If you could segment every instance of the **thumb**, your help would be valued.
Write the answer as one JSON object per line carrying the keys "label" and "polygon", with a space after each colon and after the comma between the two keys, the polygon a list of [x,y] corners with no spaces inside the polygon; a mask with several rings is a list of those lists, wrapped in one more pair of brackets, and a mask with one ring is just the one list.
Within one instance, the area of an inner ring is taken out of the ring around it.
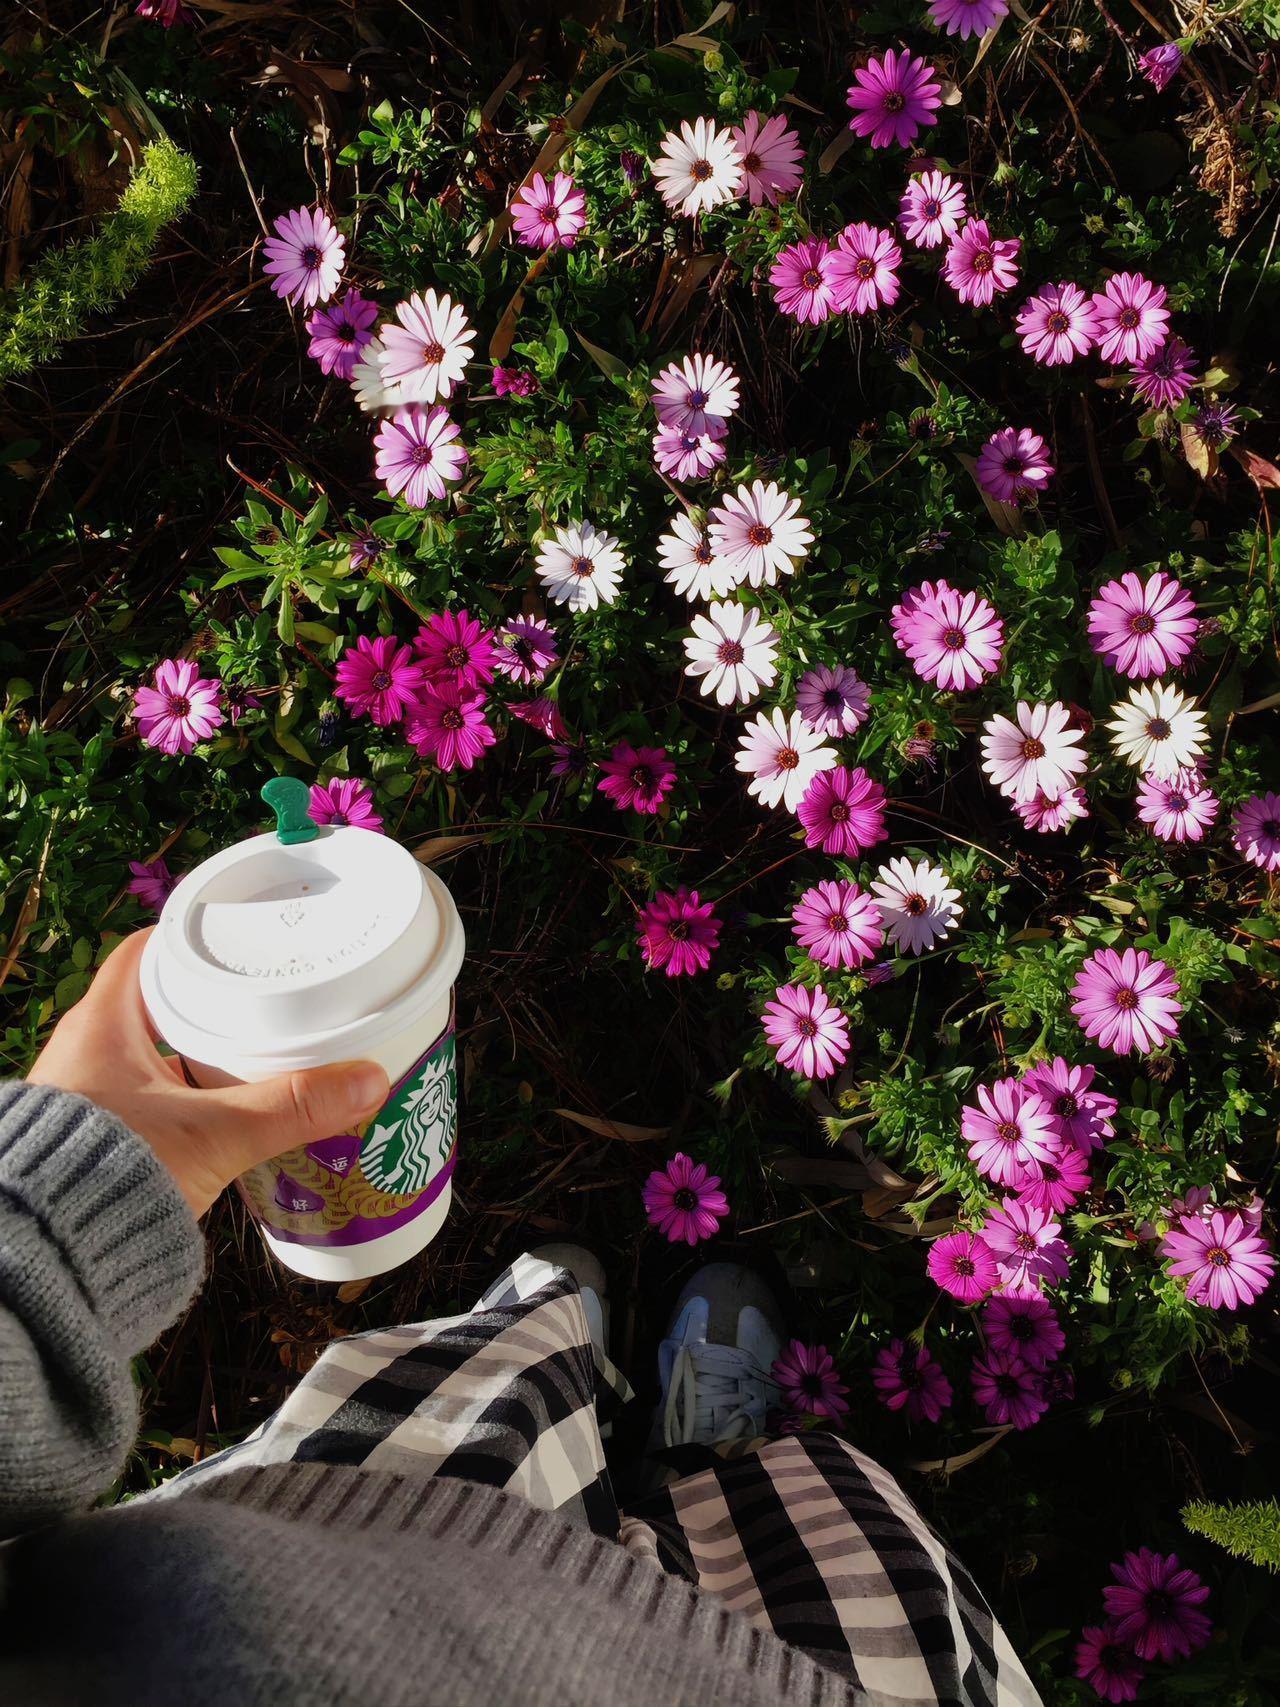
{"label": "thumb", "polygon": [[294,1071],[257,1083],[237,1085],[204,1093],[202,1100],[218,1108],[229,1165],[236,1174],[257,1163],[313,1141],[350,1132],[359,1121],[375,1113],[390,1093],[389,1079],[382,1067],[371,1061],[351,1061]]}

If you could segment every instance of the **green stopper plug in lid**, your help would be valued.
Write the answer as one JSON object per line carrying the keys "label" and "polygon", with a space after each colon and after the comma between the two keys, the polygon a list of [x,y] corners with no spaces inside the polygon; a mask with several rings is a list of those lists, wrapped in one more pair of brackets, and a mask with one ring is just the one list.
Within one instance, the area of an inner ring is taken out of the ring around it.
{"label": "green stopper plug in lid", "polygon": [[413,1024],[448,992],[462,963],[464,944],[461,923],[445,885],[390,837],[350,826],[316,826],[308,817],[309,790],[297,779],[277,778],[265,785],[262,794],[277,814],[278,830],[237,843],[187,873],[168,898],[143,957],[142,979],[145,1002],[163,1038],[179,1052],[213,1063],[229,1051],[238,1059],[318,1053],[332,1058]]}

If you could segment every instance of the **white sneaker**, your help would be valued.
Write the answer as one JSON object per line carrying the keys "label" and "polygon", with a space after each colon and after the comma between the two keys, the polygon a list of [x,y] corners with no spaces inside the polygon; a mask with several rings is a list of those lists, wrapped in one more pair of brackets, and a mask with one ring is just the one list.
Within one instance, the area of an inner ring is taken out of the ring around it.
{"label": "white sneaker", "polygon": [[608,1358],[609,1320],[609,1306],[606,1275],[603,1265],[593,1253],[583,1247],[568,1243],[551,1242],[537,1247],[530,1253],[534,1258],[569,1271],[578,1283],[592,1340],[601,1358]]}
{"label": "white sneaker", "polygon": [[738,1264],[711,1263],[698,1270],[682,1290],[666,1337],[659,1346],[658,1359],[662,1393],[654,1420],[649,1450],[694,1443],[708,1445],[721,1441],[764,1434],[766,1409],[777,1403],[781,1393],[769,1370],[785,1346],[782,1314],[772,1291],[753,1270]]}

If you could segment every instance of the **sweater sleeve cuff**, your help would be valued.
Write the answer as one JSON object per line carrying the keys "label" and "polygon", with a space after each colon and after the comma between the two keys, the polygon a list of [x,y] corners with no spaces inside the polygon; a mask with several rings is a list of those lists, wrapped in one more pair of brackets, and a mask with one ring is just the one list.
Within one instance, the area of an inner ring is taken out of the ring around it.
{"label": "sweater sleeve cuff", "polygon": [[204,1246],[199,1226],[173,1179],[146,1143],[113,1115],[78,1095],[42,1086],[0,1083],[0,1191],[37,1217],[58,1247],[113,1347],[128,1358],[146,1349],[187,1308],[204,1272]]}

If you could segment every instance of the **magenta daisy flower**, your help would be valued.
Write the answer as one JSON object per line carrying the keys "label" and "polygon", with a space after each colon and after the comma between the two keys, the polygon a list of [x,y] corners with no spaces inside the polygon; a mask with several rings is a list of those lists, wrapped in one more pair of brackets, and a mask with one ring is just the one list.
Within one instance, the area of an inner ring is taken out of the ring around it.
{"label": "magenta daisy flower", "polygon": [[198,20],[197,15],[180,0],[139,0],[134,14],[143,18],[156,19],[166,31],[177,24],[194,25]]}
{"label": "magenta daisy flower", "polygon": [[1032,704],[1020,700],[1013,720],[996,713],[982,725],[982,769],[994,786],[1015,802],[1028,800],[1040,793],[1055,795],[1074,785],[1074,777],[1086,768],[1088,758],[1081,746],[1082,732],[1069,726],[1070,714],[1062,703]]}
{"label": "magenta daisy flower", "polygon": [[1024,1075],[1023,1084],[1041,1098],[1050,1117],[1054,1134],[1066,1144],[1087,1155],[1115,1134],[1112,1118],[1119,1106],[1115,1098],[1092,1088],[1096,1075],[1094,1066],[1086,1064],[1071,1065],[1061,1056],[1038,1063]]}
{"label": "magenta daisy flower", "polygon": [[699,436],[724,432],[729,419],[739,409],[739,382],[733,367],[715,357],[698,353],[670,364],[659,373],[652,386],[653,404],[660,423]]}
{"label": "magenta daisy flower", "polygon": [[879,909],[874,900],[850,880],[822,880],[805,891],[792,912],[793,934],[797,943],[818,964],[835,969],[856,968],[871,960],[883,944],[884,936]]}
{"label": "magenta daisy flower", "polygon": [[799,803],[796,813],[805,831],[806,846],[822,850],[837,857],[854,857],[887,837],[885,814],[887,802],[883,786],[860,767],[837,766],[814,776]]}
{"label": "magenta daisy flower", "polygon": [[1238,1212],[1214,1210],[1206,1217],[1195,1213],[1180,1217],[1176,1228],[1168,1233],[1159,1250],[1170,1260],[1169,1274],[1186,1278],[1187,1298],[1211,1308],[1233,1310],[1252,1304],[1268,1287],[1276,1266],[1269,1244]]}
{"label": "magenta daisy flower", "polygon": [[943,260],[942,275],[963,303],[981,307],[990,306],[995,294],[1010,291],[1018,281],[1017,259],[1021,246],[1020,239],[994,239],[985,220],[972,217],[949,244]]}
{"label": "magenta daisy flower", "polygon": [[1091,1182],[1088,1159],[1086,1153],[1059,1139],[1052,1158],[1039,1161],[1037,1176],[1028,1174],[1016,1189],[1018,1200],[1054,1215],[1059,1215],[1076,1203],[1089,1190]]}
{"label": "magenta daisy flower", "polygon": [[1153,409],[1173,409],[1190,394],[1195,382],[1195,356],[1187,344],[1175,335],[1170,335],[1159,348],[1138,360],[1131,370],[1135,395]]}
{"label": "magenta daisy flower", "polygon": [[350,778],[333,778],[327,784],[313,783],[310,789],[309,816],[318,825],[350,826],[374,832],[383,832],[383,820],[376,810],[370,785],[362,780]]}
{"label": "magenta daisy flower", "polygon": [[467,450],[456,441],[461,430],[442,404],[428,409],[414,403],[380,424],[375,439],[375,471],[392,497],[402,494],[411,508],[424,508],[431,499],[445,498],[448,485],[461,480],[469,459]]}
{"label": "magenta daisy flower", "polygon": [[927,1261],[927,1272],[938,1287],[965,1305],[977,1303],[994,1289],[999,1279],[996,1257],[984,1239],[978,1234],[965,1230],[957,1231],[934,1240],[930,1246]]}
{"label": "magenta daisy flower", "polygon": [[870,690],[851,666],[819,666],[805,673],[797,684],[796,705],[802,719],[816,732],[836,737],[855,733],[866,720],[870,705]]}
{"label": "magenta daisy flower", "polygon": [[899,293],[899,278],[896,270],[902,260],[902,253],[891,232],[864,222],[847,225],[839,234],[831,254],[829,272],[837,311],[860,315],[894,303]]}
{"label": "magenta daisy flower", "polygon": [[1244,859],[1268,873],[1280,870],[1280,794],[1268,792],[1249,797],[1233,814],[1233,845]]}
{"label": "magenta daisy flower", "polygon": [[1003,1291],[1012,1295],[1039,1294],[1042,1285],[1054,1286],[1067,1277],[1069,1270],[1069,1248],[1061,1236],[1061,1224],[1046,1210],[1038,1208],[1021,1198],[1007,1198],[988,1211],[982,1234],[996,1256]]}
{"label": "magenta daisy flower", "polygon": [[1104,1609],[1115,1626],[1116,1639],[1127,1644],[1140,1659],[1170,1662],[1187,1657],[1208,1642],[1212,1628],[1211,1619],[1200,1609],[1209,1596],[1209,1589],[1193,1571],[1181,1566],[1176,1555],[1160,1555],[1146,1547],[1125,1554],[1121,1563],[1110,1566],[1116,1582],[1103,1588]]}
{"label": "magenta daisy flower", "polygon": [[799,137],[782,115],[776,114],[765,120],[757,110],[748,111],[742,124],[731,131],[731,138],[740,155],[744,182],[750,206],[776,206],[783,196],[798,188],[802,180],[803,149]]}
{"label": "magenta daisy flower", "polygon": [[609,759],[601,761],[599,791],[611,799],[618,810],[634,810],[643,814],[656,814],[675,782],[677,770],[663,747],[634,747],[625,742],[616,745]]}
{"label": "magenta daisy flower", "polygon": [[546,694],[526,701],[509,701],[507,707],[508,712],[518,720],[535,729],[551,740],[558,740],[567,735],[568,731],[556,701]]}
{"label": "magenta daisy flower", "polygon": [[1065,1346],[1066,1338],[1053,1307],[1039,1295],[1019,1296],[1001,1295],[990,1299],[984,1306],[981,1315],[982,1329],[988,1345],[994,1350],[1019,1357],[1033,1369],[1042,1370],[1058,1358]]}
{"label": "magenta daisy flower", "polygon": [[1024,352],[1043,365],[1059,365],[1069,363],[1089,352],[1096,340],[1097,328],[1090,297],[1074,283],[1064,281],[1056,285],[1051,285],[1031,297],[1017,315],[1017,328]]}
{"label": "magenta daisy flower", "polygon": [[1055,1136],[1051,1117],[1041,1097],[1016,1078],[997,1079],[991,1086],[978,1086],[975,1103],[963,1106],[961,1132],[971,1161],[981,1174],[998,1184],[1017,1187],[1028,1173],[1034,1175],[1039,1163],[1054,1156]]}
{"label": "magenta daisy flower", "polygon": [[682,886],[673,892],[659,892],[640,912],[637,919],[637,931],[646,964],[650,970],[660,970],[670,977],[694,975],[706,969],[719,942],[721,927],[711,903],[702,903],[697,891]]}
{"label": "magenta daisy flower", "polygon": [[799,241],[782,249],[771,266],[769,280],[776,304],[780,311],[803,324],[819,324],[837,311],[832,276],[832,249],[826,238],[816,237]]}
{"label": "magenta daisy flower", "polygon": [[931,596],[917,596],[907,611],[905,601],[897,609],[903,611],[898,642],[923,680],[935,682],[941,689],[962,692],[978,687],[1000,668],[1004,638],[1003,622],[990,603],[975,592],[961,593],[940,581]]}
{"label": "magenta daisy flower", "polygon": [[1183,1011],[1177,978],[1165,962],[1141,949],[1125,948],[1122,953],[1110,948],[1096,951],[1086,959],[1072,986],[1072,1009],[1086,1035],[1120,1055],[1131,1050],[1148,1054],[1178,1034],[1178,1015]]}
{"label": "magenta daisy flower", "polygon": [[178,878],[171,874],[164,859],[158,858],[151,862],[129,861],[130,879],[126,891],[158,914],[178,882]]}
{"label": "magenta daisy flower", "polygon": [[1102,1700],[1116,1705],[1136,1700],[1139,1687],[1146,1675],[1146,1667],[1136,1659],[1128,1645],[1118,1639],[1115,1623],[1099,1626],[1089,1626],[1082,1629],[1081,1638],[1075,1649],[1075,1675],[1088,1683]]}
{"label": "magenta daisy flower", "polygon": [[447,398],[463,380],[476,335],[462,305],[430,289],[421,295],[415,294],[395,307],[395,321],[385,326],[380,336],[378,366],[383,383],[393,388],[398,402],[433,404]]}
{"label": "magenta daisy flower", "polygon": [[976,464],[976,477],[981,487],[1001,502],[1016,505],[1037,494],[1047,486],[1054,473],[1047,445],[1040,435],[1031,430],[1004,427],[991,436],[980,451]]}
{"label": "magenta daisy flower", "polygon": [[1052,794],[1039,790],[1028,800],[1015,802],[1014,809],[1025,825],[1039,833],[1054,833],[1067,829],[1076,819],[1089,816],[1087,798],[1080,787],[1062,789]]}
{"label": "magenta daisy flower", "polygon": [[983,35],[1008,14],[1008,0],[928,0],[928,9],[932,22],[949,35],[958,35],[961,39]]}
{"label": "magenta daisy flower", "polygon": [[317,309],[305,324],[310,337],[307,353],[318,361],[323,372],[343,380],[350,380],[360,354],[373,338],[379,306],[352,287],[338,303]]}
{"label": "magenta daisy flower", "polygon": [[1136,273],[1117,273],[1109,278],[1102,291],[1093,293],[1093,301],[1099,353],[1103,360],[1115,363],[1134,363],[1159,349],[1168,335],[1169,313],[1165,306],[1167,295],[1165,288]]}
{"label": "magenta daisy flower", "polygon": [[840,1379],[831,1355],[823,1344],[807,1346],[794,1338],[772,1365],[770,1373],[781,1389],[784,1402],[794,1411],[825,1418],[838,1423],[848,1413],[849,1407],[845,1397],[849,1389]]}
{"label": "magenta daisy flower", "polygon": [[1132,679],[1162,675],[1180,665],[1192,651],[1198,631],[1197,607],[1192,597],[1174,577],[1159,569],[1145,581],[1132,571],[1102,585],[1088,607],[1087,622],[1091,647],[1113,667]]}
{"label": "magenta daisy flower", "polygon": [[528,397],[537,393],[540,389],[538,379],[531,371],[497,364],[492,369],[492,383],[495,395],[500,398],[508,396]]}
{"label": "magenta daisy flower", "polygon": [[969,213],[964,187],[955,179],[936,169],[930,169],[909,181],[899,204],[899,225],[906,239],[918,247],[928,249],[936,247],[955,236]]}
{"label": "magenta daisy flower", "polygon": [[891,49],[880,59],[872,58],[855,75],[846,99],[853,112],[848,128],[870,141],[872,148],[910,145],[923,127],[934,124],[941,101],[941,85],[931,64],[904,49],[896,53]]}
{"label": "magenta daisy flower", "polygon": [[539,683],[559,660],[558,645],[554,628],[543,619],[535,617],[520,617],[509,620],[498,632],[495,669],[522,684]]}
{"label": "magenta daisy flower", "polygon": [[1137,811],[1139,819],[1150,828],[1155,838],[1167,842],[1201,841],[1216,818],[1219,808],[1218,798],[1191,773],[1187,771],[1181,778],[1165,779],[1152,775],[1144,776],[1140,782],[1137,795]]}
{"label": "magenta daisy flower", "polygon": [[311,307],[332,297],[338,286],[344,262],[345,241],[327,214],[318,208],[299,208],[279,217],[273,227],[275,235],[266,239],[264,272],[270,279],[272,292],[291,305]]}
{"label": "magenta daisy flower", "polygon": [[132,712],[142,743],[172,756],[190,753],[200,741],[208,740],[225,719],[219,702],[223,684],[216,678],[202,678],[197,663],[183,659],[165,659],[158,665],[151,685],[137,688],[134,694]]}
{"label": "magenta daisy flower", "polygon": [[915,615],[924,605],[934,602],[942,593],[953,591],[945,580],[940,578],[936,583],[927,581],[905,591],[900,601],[891,608],[890,625],[896,646],[905,652],[913,632],[913,622]]}
{"label": "magenta daisy flower", "polygon": [[909,1344],[895,1337],[875,1354],[871,1377],[879,1399],[891,1411],[905,1410],[911,1422],[936,1422],[944,1410],[950,1406],[953,1395],[951,1385],[941,1367],[926,1347]]}
{"label": "magenta daisy flower", "polygon": [[539,251],[573,247],[586,222],[586,200],[570,175],[557,171],[551,180],[536,172],[519,190],[511,202],[512,227],[519,242],[528,249]]}
{"label": "magenta daisy flower", "polygon": [[426,683],[406,722],[406,738],[420,755],[432,758],[441,771],[471,770],[496,739],[496,734],[485,718],[484,697],[445,679]]}
{"label": "magenta daisy flower", "polygon": [[498,654],[493,633],[463,608],[431,615],[415,636],[413,646],[430,681],[446,680],[473,693],[494,679]]}
{"label": "magenta daisy flower", "polygon": [[971,1377],[974,1396],[984,1409],[988,1422],[996,1426],[1009,1425],[1021,1430],[1034,1425],[1049,1407],[1037,1374],[1018,1354],[999,1351],[993,1348],[973,1360]]}
{"label": "magenta daisy flower", "polygon": [[774,998],[765,1004],[762,1015],[764,1033],[780,1064],[810,1079],[830,1078],[846,1061],[849,1051],[849,1028],[845,1014],[829,1000],[822,986],[811,989],[799,984],[776,987]]}
{"label": "magenta daisy flower", "polygon": [[718,1176],[710,1175],[704,1164],[696,1163],[686,1154],[678,1152],[664,1169],[651,1172],[643,1188],[642,1199],[648,1222],[664,1234],[670,1242],[684,1242],[691,1246],[716,1235],[720,1223],[728,1214],[729,1206]]}
{"label": "magenta daisy flower", "polygon": [[335,671],[335,694],[356,715],[368,714],[376,725],[385,726],[397,723],[414,707],[425,681],[425,672],[407,645],[400,645],[394,637],[382,636],[371,639],[363,636],[344,651]]}
{"label": "magenta daisy flower", "polygon": [[724,429],[720,428],[717,433],[695,434],[675,426],[660,426],[653,438],[653,455],[655,467],[678,482],[700,479],[725,461]]}
{"label": "magenta daisy flower", "polygon": [[1146,51],[1137,61],[1138,70],[1154,87],[1161,93],[1181,68],[1184,56],[1181,48],[1176,41],[1165,41]]}

